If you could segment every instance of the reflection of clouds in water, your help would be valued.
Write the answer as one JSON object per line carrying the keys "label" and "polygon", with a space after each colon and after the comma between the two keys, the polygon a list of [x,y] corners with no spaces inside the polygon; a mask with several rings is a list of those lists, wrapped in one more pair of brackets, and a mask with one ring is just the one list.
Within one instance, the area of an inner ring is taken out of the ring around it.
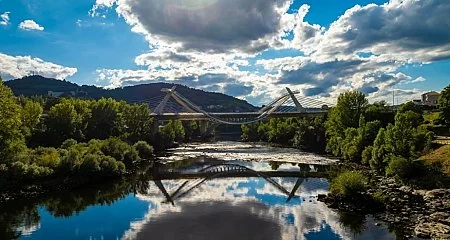
{"label": "reflection of clouds in water", "polygon": [[273,240],[280,239],[281,229],[278,221],[265,214],[270,207],[252,200],[232,205],[225,202],[219,202],[211,201],[209,202],[194,203],[184,202],[180,204],[183,213],[175,214],[167,214],[161,215],[150,223],[145,224],[141,230],[136,235],[136,239],[165,239],[169,240],[176,239],[181,239],[180,236],[184,239],[203,239],[207,240],[214,239],[218,240],[223,239],[243,240],[250,239]]}
{"label": "reflection of clouds in water", "polygon": [[40,223],[36,223],[38,224],[31,225],[29,226],[25,224],[16,229],[16,231],[21,233],[22,236],[27,236],[32,234],[36,231],[40,229],[41,226]]}
{"label": "reflection of clouds in water", "polygon": [[228,142],[217,142],[219,143],[203,144],[189,144],[178,148],[172,149],[172,155],[168,157],[162,157],[161,159],[168,161],[177,161],[189,158],[196,158],[202,156],[230,161],[234,160],[251,161],[276,161],[300,163],[319,164],[329,164],[337,161],[325,157],[309,153],[303,152],[297,149],[272,147],[266,145],[246,143]]}
{"label": "reflection of clouds in water", "polygon": [[[124,235],[124,239],[144,238],[150,236],[156,239],[177,239],[181,236],[190,236],[194,239],[222,239],[218,236],[227,236],[223,239],[282,239],[286,240],[305,239],[305,234],[313,232],[320,232],[329,226],[330,231],[344,239],[354,239],[353,235],[346,230],[340,223],[338,214],[330,209],[324,204],[310,197],[322,193],[326,193],[327,180],[317,179],[310,179],[304,181],[296,194],[308,199],[304,201],[293,201],[286,204],[287,196],[261,178],[236,178],[232,179],[216,179],[206,182],[198,188],[176,201],[175,206],[161,203],[166,200],[156,187],[150,187],[148,195],[137,195],[139,199],[151,202],[149,211],[143,219],[132,223],[131,228]],[[169,193],[173,193],[184,181],[177,180],[163,182]],[[294,187],[296,179],[283,178],[275,179],[289,191]],[[258,238],[260,232],[269,238]],[[386,231],[380,230],[379,234],[386,234]],[[272,229],[265,233],[265,229]],[[382,239],[387,236],[378,236]]]}

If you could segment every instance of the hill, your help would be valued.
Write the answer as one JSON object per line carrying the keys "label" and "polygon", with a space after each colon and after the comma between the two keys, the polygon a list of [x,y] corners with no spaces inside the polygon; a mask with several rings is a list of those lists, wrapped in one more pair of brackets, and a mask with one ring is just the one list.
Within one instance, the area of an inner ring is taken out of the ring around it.
{"label": "hill", "polygon": [[161,92],[161,88],[171,88],[176,85],[176,91],[188,99],[195,104],[205,109],[208,108],[215,112],[220,112],[237,111],[241,112],[246,111],[253,111],[257,108],[243,100],[238,99],[221,93],[209,92],[191,88],[179,84],[159,83],[154,83],[131,86],[113,89],[106,89],[94,86],[80,85],[63,80],[58,80],[35,75],[36,76],[29,76],[18,79],[6,81],[5,84],[12,89],[15,95],[34,96],[48,96],[49,91],[55,92],[54,94],[62,96],[71,96],[95,99],[112,97],[117,100],[124,100],[128,102],[138,102],[161,97],[166,93]]}

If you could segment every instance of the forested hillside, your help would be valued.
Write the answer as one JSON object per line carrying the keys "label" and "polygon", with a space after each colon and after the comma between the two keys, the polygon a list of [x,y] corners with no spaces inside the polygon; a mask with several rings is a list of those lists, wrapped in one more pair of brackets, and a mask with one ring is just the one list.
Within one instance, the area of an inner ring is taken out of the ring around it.
{"label": "forested hillside", "polygon": [[65,92],[64,96],[69,96],[71,91],[77,92],[74,96],[92,99],[99,99],[103,97],[108,98],[113,98],[117,100],[124,100],[128,102],[141,101],[164,95],[160,90],[163,88],[171,88],[177,86],[176,92],[178,92],[197,105],[203,108],[210,106],[222,106],[213,110],[217,112],[236,111],[244,112],[245,111],[252,111],[256,109],[255,107],[243,100],[238,99],[224,94],[199,90],[176,84],[160,83],[154,83],[131,86],[109,90],[94,86],[90,86],[84,85],[80,86],[71,82],[42,77],[43,76],[29,76],[19,79],[7,81],[4,83],[12,89],[13,93],[17,96],[21,95],[28,96],[46,96],[48,91],[59,92]]}

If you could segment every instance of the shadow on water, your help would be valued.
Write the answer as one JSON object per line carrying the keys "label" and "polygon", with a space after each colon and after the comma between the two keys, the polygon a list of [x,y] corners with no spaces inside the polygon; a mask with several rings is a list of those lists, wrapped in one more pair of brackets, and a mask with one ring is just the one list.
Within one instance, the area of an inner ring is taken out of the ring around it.
{"label": "shadow on water", "polygon": [[334,212],[316,199],[317,194],[328,192],[328,182],[322,178],[317,178],[326,174],[326,167],[304,164],[275,162],[226,161],[204,158],[194,160],[190,159],[164,164],[156,164],[151,168],[145,168],[128,179],[120,179],[112,182],[91,185],[69,191],[54,193],[34,199],[20,199],[0,204],[0,239],[15,239],[25,237],[35,239],[112,239],[243,239],[396,239],[385,227],[375,227],[373,220],[365,217]]}

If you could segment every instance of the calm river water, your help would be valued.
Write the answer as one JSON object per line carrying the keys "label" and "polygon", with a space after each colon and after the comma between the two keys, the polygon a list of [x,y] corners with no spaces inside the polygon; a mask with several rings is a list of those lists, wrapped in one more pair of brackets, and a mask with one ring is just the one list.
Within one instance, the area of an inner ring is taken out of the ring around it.
{"label": "calm river water", "polygon": [[336,212],[317,200],[317,195],[327,193],[330,184],[323,178],[299,178],[304,171],[320,173],[325,165],[333,160],[311,154],[303,153],[298,150],[232,142],[219,142],[212,144],[194,144],[174,149],[166,156],[160,158],[161,166],[157,168],[144,170],[132,179],[117,181],[99,185],[91,185],[82,189],[58,193],[36,199],[24,199],[0,205],[0,239],[157,239],[229,239],[233,240],[246,239],[288,240],[295,239],[395,239],[395,234],[390,232],[385,225],[376,223],[370,216],[361,216]]}

